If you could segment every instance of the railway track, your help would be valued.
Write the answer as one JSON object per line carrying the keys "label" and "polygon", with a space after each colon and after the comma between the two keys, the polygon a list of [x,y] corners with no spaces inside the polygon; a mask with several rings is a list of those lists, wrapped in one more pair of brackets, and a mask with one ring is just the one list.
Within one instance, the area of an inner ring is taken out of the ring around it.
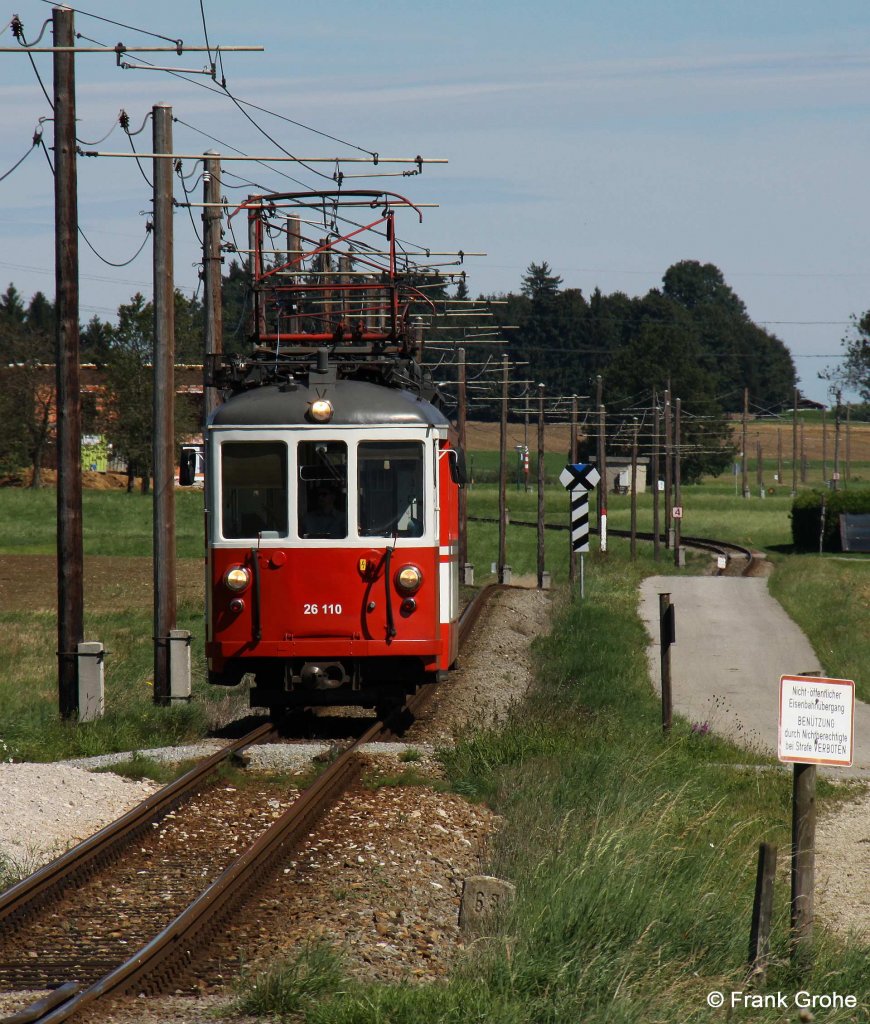
{"label": "railway track", "polygon": [[[202,801],[197,820],[211,822],[212,836],[203,846],[226,854],[227,827],[238,833],[239,824],[230,825],[238,801],[228,796],[235,789],[217,787],[200,794],[220,765],[250,746],[274,738],[275,729],[268,723],[226,747],[86,841],[0,895],[0,985],[7,991],[51,990],[48,995],[5,1020],[14,1024],[58,1024],[103,999],[130,993],[155,994],[170,985],[229,918],[273,862],[293,847],[360,773],[358,754],[364,744],[396,736],[410,717],[419,712],[436,686],[421,687],[404,706],[373,724],[286,808],[266,794],[251,826],[254,830],[271,818],[254,840],[215,873],[215,863],[202,863],[189,856],[192,844],[184,842],[194,824],[184,817],[192,798]],[[460,641],[466,640],[483,607],[499,586],[485,587],[465,609],[460,620]],[[174,836],[167,857],[158,857],[158,846],[170,834]],[[222,802],[229,816],[224,820],[217,811]],[[200,875],[214,879],[201,889]],[[106,869],[123,859],[122,867]]]}
{"label": "railway track", "polygon": [[[733,560],[740,566],[739,575],[751,575],[757,564],[757,556],[750,550],[734,543],[713,539],[681,536],[681,545],[723,556],[729,564]],[[608,535],[629,539],[631,536],[631,531],[608,527]],[[637,539],[652,543],[655,539],[655,533],[638,531],[635,535]],[[544,523],[544,530],[566,531],[570,528],[565,524]],[[533,528],[537,528],[537,522],[511,519],[511,525]],[[468,521],[497,524],[498,520],[492,517],[476,517],[468,516]],[[598,534],[597,528],[591,527],[589,533]],[[661,538],[663,544],[665,538]],[[723,574],[720,568],[719,574]]]}

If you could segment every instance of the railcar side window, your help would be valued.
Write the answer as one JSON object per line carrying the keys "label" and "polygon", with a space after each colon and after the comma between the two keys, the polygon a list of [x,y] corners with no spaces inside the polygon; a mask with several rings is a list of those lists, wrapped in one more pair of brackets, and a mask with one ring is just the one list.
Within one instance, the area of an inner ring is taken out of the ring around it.
{"label": "railcar side window", "polygon": [[347,536],[347,446],[344,442],[332,441],[300,441],[297,450],[298,472],[298,526],[299,536],[305,538],[343,538]]}
{"label": "railcar side window", "polygon": [[241,442],[224,442],[221,447],[222,517],[222,535],[226,538],[255,538],[263,532],[272,532],[278,536],[288,536],[288,493],[287,446],[281,442]]}
{"label": "railcar side window", "polygon": [[413,441],[377,441],[360,443],[358,447],[359,533],[365,536],[421,536],[424,530],[424,449],[422,443]]}

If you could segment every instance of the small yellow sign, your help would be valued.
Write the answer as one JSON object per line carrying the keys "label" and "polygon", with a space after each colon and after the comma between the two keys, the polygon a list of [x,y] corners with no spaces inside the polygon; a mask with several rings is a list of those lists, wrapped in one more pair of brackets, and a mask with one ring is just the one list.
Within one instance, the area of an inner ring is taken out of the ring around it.
{"label": "small yellow sign", "polygon": [[366,572],[368,564],[368,560],[365,558],[360,558],[358,562],[358,566],[359,572],[364,574]]}

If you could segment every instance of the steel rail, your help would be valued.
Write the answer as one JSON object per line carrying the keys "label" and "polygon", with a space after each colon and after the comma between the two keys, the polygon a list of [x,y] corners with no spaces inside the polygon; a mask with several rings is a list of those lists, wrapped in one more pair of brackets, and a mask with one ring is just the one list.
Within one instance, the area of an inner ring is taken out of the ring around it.
{"label": "steel rail", "polygon": [[249,746],[263,741],[276,731],[273,724],[267,723],[238,740],[222,748],[170,784],[137,805],[124,815],[10,888],[0,896],[0,923],[11,918],[20,918],[35,908],[51,890],[71,883],[82,871],[119,854],[123,845],[198,789],[205,780],[221,762]]}
{"label": "steel rail", "polygon": [[[124,962],[85,989],[68,982],[53,996],[20,1011],[14,1024],[59,1024],[99,999],[144,989],[158,989],[192,961],[195,946],[204,942],[245,895],[249,887],[288,844],[298,840],[360,773],[359,751],[366,744],[390,735],[399,717],[407,713],[409,707],[418,708],[434,685],[420,689],[403,707],[375,723],[332,763],[320,777],[241,855],[234,861],[180,914],[156,936]],[[480,591],[462,612],[459,622],[460,642],[465,642],[484,607],[496,591],[508,589],[505,585],[491,584]],[[272,726],[263,726],[238,743],[249,745],[258,734],[268,734]]]}
{"label": "steel rail", "polygon": [[[735,543],[712,539],[682,536],[681,545],[710,551],[730,557],[729,552],[736,552],[741,557],[746,559],[747,565],[744,570],[744,574],[750,569],[756,558],[751,550]],[[631,531],[608,527],[608,535],[624,538],[630,538]],[[509,525],[537,528],[536,522],[511,519]],[[564,524],[545,523],[543,529],[564,531],[571,528]],[[653,542],[656,536],[651,532],[636,532],[636,539]],[[469,516],[468,521],[488,523],[497,523],[497,519],[493,517],[476,517]],[[598,534],[597,528],[591,527],[590,534]],[[661,537],[662,542],[666,539]]]}
{"label": "steel rail", "polygon": [[357,755],[361,746],[378,738],[384,730],[384,722],[378,721],[337,758],[317,780],[241,855],[226,868],[192,903],[155,937],[123,963],[88,987],[71,995],[67,1000],[35,1019],[33,1024],[59,1024],[99,999],[144,988],[158,989],[193,960],[194,946],[205,941],[208,935],[245,895],[248,887],[286,845],[298,839],[359,774],[360,767]]}

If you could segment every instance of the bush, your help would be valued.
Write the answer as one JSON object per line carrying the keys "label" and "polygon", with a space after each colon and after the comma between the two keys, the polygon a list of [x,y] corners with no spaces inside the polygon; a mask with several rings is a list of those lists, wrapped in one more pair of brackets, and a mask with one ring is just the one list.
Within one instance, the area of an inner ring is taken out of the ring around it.
{"label": "bush", "polygon": [[791,519],[793,543],[796,549],[804,551],[818,551],[821,526],[821,514],[824,503],[825,513],[823,551],[842,551],[839,523],[839,516],[843,513],[853,514],[870,513],[870,490],[858,490],[823,492],[815,490],[799,494],[792,503]]}

